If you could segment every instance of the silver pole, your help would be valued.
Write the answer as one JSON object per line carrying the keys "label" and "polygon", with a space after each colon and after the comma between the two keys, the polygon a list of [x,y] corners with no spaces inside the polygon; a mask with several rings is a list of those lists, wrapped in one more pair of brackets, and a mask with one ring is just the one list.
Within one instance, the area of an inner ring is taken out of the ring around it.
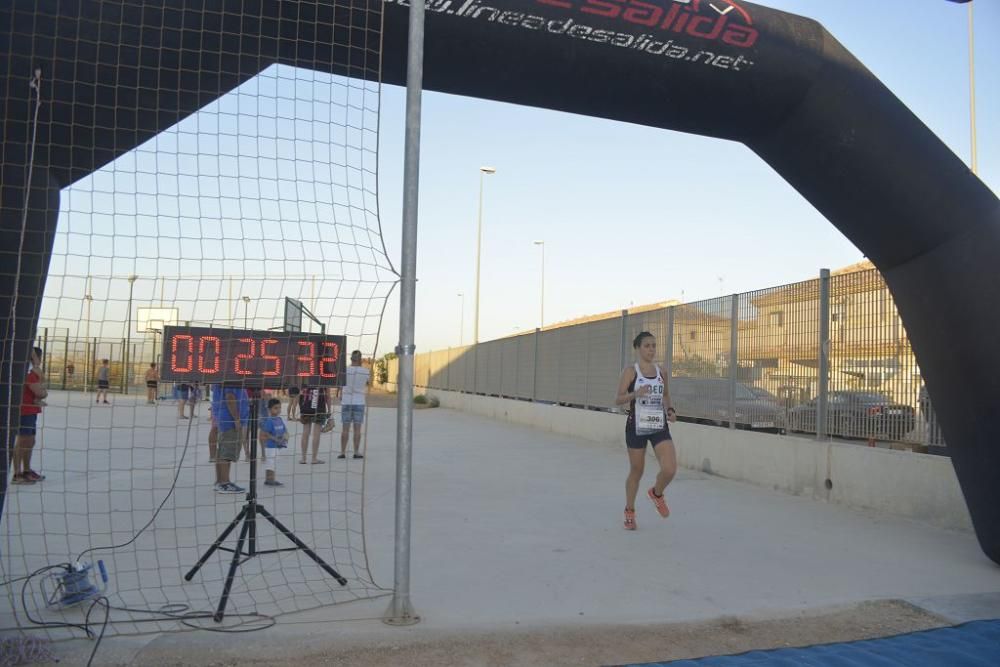
{"label": "silver pole", "polygon": [[672,367],[674,328],[674,321],[675,313],[674,306],[671,306],[666,309],[666,338],[665,345],[664,366],[667,372],[667,376],[668,382],[672,377]]}
{"label": "silver pole", "polygon": [[479,344],[479,323],[480,301],[480,277],[482,228],[483,208],[483,192],[485,175],[492,174],[496,172],[495,168],[483,165],[480,169],[480,179],[477,233],[476,260],[475,312],[474,331],[474,344]]}
{"label": "silver pole", "polygon": [[404,199],[402,229],[400,312],[400,342],[396,350],[398,357],[398,386],[394,582],[393,597],[383,619],[389,625],[410,625],[420,621],[410,601],[410,567],[412,475],[412,449],[416,262],[419,180],[419,162],[424,34],[424,2],[414,2],[410,5],[408,51],[404,174]]}
{"label": "silver pole", "polygon": [[738,363],[738,335],[739,313],[739,294],[733,294],[731,298],[731,332],[730,349],[729,372],[729,394],[728,398],[729,420],[729,428],[734,430],[737,426],[736,409],[736,390]]}
{"label": "silver pole", "polygon": [[133,274],[128,277],[129,287],[129,292],[128,309],[126,327],[126,342],[123,351],[124,362],[122,390],[124,394],[128,394],[128,387],[130,379],[130,347],[131,321],[134,283],[138,276]]}
{"label": "silver pole", "polygon": [[819,289],[819,331],[818,388],[816,420],[817,440],[824,440],[828,431],[828,403],[830,351],[830,269],[821,269]]}
{"label": "silver pole", "polygon": [[457,295],[461,298],[460,313],[460,347],[464,345],[464,293],[460,293]]}
{"label": "silver pole", "polygon": [[622,370],[629,364],[629,356],[628,325],[629,313],[627,309],[623,309],[621,312],[621,333],[620,366]]}
{"label": "silver pole", "polygon": [[482,220],[483,200],[483,186],[485,173],[480,170],[480,180],[477,231],[476,262],[475,291],[474,335],[474,344],[478,344],[479,340],[480,287],[481,259]]}
{"label": "silver pole", "polygon": [[544,314],[545,292],[545,245],[543,241],[541,244],[542,255],[541,262],[541,295],[540,318],[540,327],[544,329]]}
{"label": "silver pole", "polygon": [[92,298],[91,287],[91,276],[88,275],[86,285],[84,298],[86,303],[85,330],[85,355],[84,378],[84,393],[89,392],[90,386],[89,381],[90,359],[90,327]]}
{"label": "silver pole", "polygon": [[970,103],[970,123],[971,145],[971,169],[974,174],[978,174],[977,145],[976,114],[975,79],[974,42],[974,2],[969,2],[967,6],[968,8],[968,37],[969,59]]}

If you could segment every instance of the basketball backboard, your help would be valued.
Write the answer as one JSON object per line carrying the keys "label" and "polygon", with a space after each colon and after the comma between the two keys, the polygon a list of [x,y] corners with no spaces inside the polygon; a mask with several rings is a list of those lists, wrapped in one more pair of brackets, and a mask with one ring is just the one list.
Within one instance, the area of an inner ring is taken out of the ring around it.
{"label": "basketball backboard", "polygon": [[172,307],[138,307],[136,313],[136,326],[135,333],[162,333],[164,325],[174,325],[178,324],[179,309]]}

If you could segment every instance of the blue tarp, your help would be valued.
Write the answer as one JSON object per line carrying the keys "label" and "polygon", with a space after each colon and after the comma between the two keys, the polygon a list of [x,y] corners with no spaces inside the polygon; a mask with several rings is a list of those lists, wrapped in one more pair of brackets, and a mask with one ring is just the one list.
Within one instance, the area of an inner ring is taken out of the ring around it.
{"label": "blue tarp", "polygon": [[741,654],[655,663],[635,663],[625,667],[959,667],[997,667],[1000,663],[1000,620],[970,622],[956,626],[869,640],[762,651],[753,651]]}

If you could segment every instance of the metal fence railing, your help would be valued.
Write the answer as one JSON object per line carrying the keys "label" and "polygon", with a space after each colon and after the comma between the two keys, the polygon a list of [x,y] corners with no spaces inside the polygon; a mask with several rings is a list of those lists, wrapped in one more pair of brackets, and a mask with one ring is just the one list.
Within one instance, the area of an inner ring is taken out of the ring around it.
{"label": "metal fence railing", "polygon": [[[415,358],[415,385],[421,387],[552,403],[591,409],[611,410],[620,370],[633,362],[631,341],[639,331],[650,331],[658,340],[658,361],[669,369],[671,397],[681,419],[736,428],[790,432],[861,440],[868,443],[901,443],[919,451],[944,452],[944,443],[902,321],[881,275],[875,269],[850,271],[807,281],[686,304],[614,314],[591,321],[546,329],[469,346],[418,354]],[[397,362],[389,361],[389,382],[395,383]]]}
{"label": "metal fence railing", "polygon": [[110,391],[118,393],[131,393],[137,388],[145,388],[145,373],[151,362],[160,362],[159,338],[147,337],[129,340],[125,339],[86,338],[71,336],[67,328],[42,328],[38,333],[35,344],[43,349],[45,356],[42,364],[44,380],[50,388],[63,390],[90,391],[95,390],[97,370],[105,358],[109,361]]}

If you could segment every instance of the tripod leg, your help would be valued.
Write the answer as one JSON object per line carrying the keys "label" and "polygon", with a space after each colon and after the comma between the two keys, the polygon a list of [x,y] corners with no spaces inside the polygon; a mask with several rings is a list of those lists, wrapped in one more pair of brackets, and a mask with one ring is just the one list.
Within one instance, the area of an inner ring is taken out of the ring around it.
{"label": "tripod leg", "polygon": [[196,564],[184,577],[185,581],[190,581],[193,577],[209,558],[221,545],[244,517],[247,512],[247,506],[244,506],[241,510],[228,526],[219,536],[208,550],[204,553]]}
{"label": "tripod leg", "polygon": [[256,511],[273,525],[288,539],[304,552],[323,569],[332,576],[343,586],[347,585],[347,580],[323,560],[308,546],[282,524],[264,508],[258,505]]}
{"label": "tripod leg", "polygon": [[220,622],[223,618],[236,571],[241,563],[241,558],[243,555],[243,546],[245,541],[251,524],[248,522],[244,522],[236,545],[217,610],[214,616],[215,622]]}

